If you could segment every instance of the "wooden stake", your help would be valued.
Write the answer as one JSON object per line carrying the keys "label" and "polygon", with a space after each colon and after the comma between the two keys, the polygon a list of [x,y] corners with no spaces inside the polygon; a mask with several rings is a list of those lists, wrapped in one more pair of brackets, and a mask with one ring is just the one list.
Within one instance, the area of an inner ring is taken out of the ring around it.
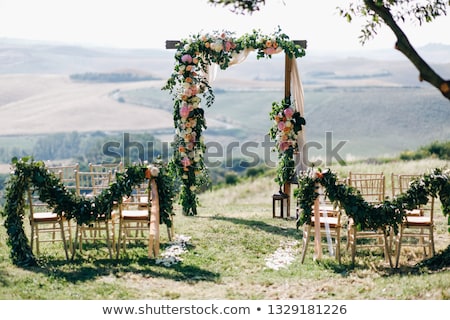
{"label": "wooden stake", "polygon": [[160,236],[159,223],[160,217],[160,213],[159,198],[158,191],[156,183],[153,178],[151,181],[151,192],[152,198],[151,196],[152,202],[150,212],[149,240],[148,249],[148,258],[155,258],[159,255],[159,251],[160,241],[159,243]]}
{"label": "wooden stake", "polygon": [[321,239],[320,226],[320,219],[319,202],[319,198],[315,198],[317,199],[314,202],[314,218],[315,234],[314,238],[315,248],[314,260],[320,260],[322,257]]}

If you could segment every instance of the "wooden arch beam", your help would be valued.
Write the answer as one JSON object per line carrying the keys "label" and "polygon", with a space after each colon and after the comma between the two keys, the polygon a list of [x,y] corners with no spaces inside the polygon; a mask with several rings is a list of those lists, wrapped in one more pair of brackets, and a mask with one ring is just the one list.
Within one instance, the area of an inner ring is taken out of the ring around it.
{"label": "wooden arch beam", "polygon": [[[166,49],[176,49],[178,44],[181,42],[178,40],[166,40]],[[304,49],[308,48],[307,47],[307,41],[305,40],[293,40],[293,42],[297,45],[298,45]]]}

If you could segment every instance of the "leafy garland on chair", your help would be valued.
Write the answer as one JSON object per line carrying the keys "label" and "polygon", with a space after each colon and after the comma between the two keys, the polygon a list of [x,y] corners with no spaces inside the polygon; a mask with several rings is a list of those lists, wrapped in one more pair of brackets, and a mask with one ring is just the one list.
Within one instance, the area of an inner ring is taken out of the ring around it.
{"label": "leafy garland on chair", "polygon": [[233,59],[245,50],[256,50],[257,59],[264,58],[271,58],[274,53],[285,52],[290,58],[297,58],[305,55],[304,50],[293,42],[280,29],[272,35],[264,35],[259,31],[255,30],[236,39],[233,33],[227,31],[193,35],[188,39],[184,39],[179,43],[175,56],[176,62],[173,73],[162,90],[168,90],[173,95],[174,105],[173,117],[176,134],[173,143],[174,152],[170,167],[182,183],[179,200],[182,206],[184,215],[196,215],[198,201],[196,193],[201,185],[209,180],[203,157],[206,150],[202,134],[203,130],[207,128],[203,109],[200,105],[202,95],[206,100],[206,106],[209,107],[213,104],[215,97],[211,87],[208,82],[208,69],[212,64],[216,64],[223,70],[227,69]]}
{"label": "leafy garland on chair", "polygon": [[272,102],[272,109],[269,115],[270,118],[273,122],[273,126],[270,128],[269,133],[270,138],[275,141],[275,147],[278,154],[277,174],[275,180],[281,188],[286,182],[291,181],[294,176],[295,168],[294,153],[298,151],[298,144],[297,142],[298,132],[302,130],[302,126],[306,124],[305,120],[298,111],[294,111],[292,107],[284,100],[280,102]]}
{"label": "leafy garland on chair", "polygon": [[[68,190],[56,175],[48,170],[42,161],[35,161],[30,157],[25,157],[21,159],[14,158],[12,162],[14,169],[7,183],[6,192],[6,203],[1,214],[6,217],[5,224],[8,236],[7,242],[11,249],[11,259],[14,264],[20,266],[32,266],[38,264],[24,230],[23,223],[25,219],[25,193],[28,188],[33,187],[38,191],[40,200],[49,204],[58,215],[63,215],[68,219],[76,219],[78,224],[89,223],[104,213],[111,214],[115,203],[120,203],[124,196],[129,196],[134,186],[144,181],[148,167],[136,165],[127,167],[124,173],[116,173],[116,182],[112,183],[110,187],[94,198],[89,198],[76,195],[73,190]],[[158,160],[153,165],[159,167],[159,174],[154,177],[158,188],[160,205],[160,222],[170,227],[173,210],[172,202],[174,197],[171,178],[168,174],[168,170],[163,162]]]}
{"label": "leafy garland on chair", "polygon": [[421,205],[427,204],[428,200],[428,196],[439,197],[441,203],[444,216],[448,216],[450,226],[450,171],[438,168],[431,173],[422,175],[422,177],[411,182],[410,187],[407,191],[390,200],[387,199],[379,205],[374,206],[367,203],[357,189],[342,183],[337,183],[337,175],[329,170],[324,171],[318,170],[309,170],[299,174],[298,183],[298,187],[294,191],[298,206],[301,211],[297,220],[297,228],[305,223],[310,225],[313,214],[313,207],[315,199],[319,196],[317,191],[319,184],[324,187],[326,195],[332,202],[337,203],[343,208],[346,214],[354,220],[358,228],[365,229],[392,228],[396,233],[398,230],[398,225],[402,222],[406,210],[414,209]]}

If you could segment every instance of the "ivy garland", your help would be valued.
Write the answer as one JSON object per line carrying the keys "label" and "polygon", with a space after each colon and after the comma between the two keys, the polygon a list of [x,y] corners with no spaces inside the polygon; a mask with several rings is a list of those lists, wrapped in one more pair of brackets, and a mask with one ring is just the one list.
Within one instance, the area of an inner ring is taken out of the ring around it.
{"label": "ivy garland", "polygon": [[298,187],[294,191],[294,195],[301,210],[300,214],[297,220],[297,228],[305,223],[309,224],[313,215],[313,205],[315,200],[319,195],[317,191],[318,185],[322,185],[325,189],[325,193],[331,202],[339,204],[344,210],[346,214],[354,220],[357,227],[363,229],[391,228],[396,232],[405,215],[405,210],[409,210],[417,208],[418,206],[427,204],[429,196],[439,197],[441,203],[443,215],[448,217],[450,226],[450,171],[438,168],[435,168],[431,174],[424,174],[421,178],[412,181],[409,190],[390,200],[387,199],[381,204],[374,206],[367,203],[357,189],[342,183],[337,183],[337,175],[330,170],[322,171],[320,169],[316,171],[310,170],[299,174],[298,183]]}
{"label": "ivy garland", "polygon": [[269,135],[275,142],[275,147],[278,152],[278,157],[277,174],[275,180],[280,186],[292,180],[294,176],[295,166],[294,153],[298,151],[298,145],[297,140],[298,132],[302,130],[302,126],[306,124],[305,120],[298,111],[294,111],[290,105],[283,100],[281,103],[277,102],[272,102],[272,109],[269,115],[271,120],[273,120],[273,125],[269,131]]}
{"label": "ivy garland", "polygon": [[[148,168],[144,166],[130,166],[122,173],[116,173],[116,182],[111,183],[110,187],[94,198],[89,197],[77,196],[73,190],[67,189],[57,176],[46,168],[42,161],[35,161],[30,157],[25,157],[19,160],[15,158],[12,162],[14,169],[7,183],[6,192],[6,203],[1,214],[6,217],[5,224],[8,236],[7,242],[11,249],[11,259],[14,264],[20,266],[29,266],[38,264],[24,230],[23,223],[25,216],[25,195],[27,188],[34,187],[38,192],[40,200],[49,204],[58,215],[63,215],[68,219],[76,219],[78,224],[90,223],[103,214],[111,215],[115,203],[120,203],[124,196],[130,196],[134,186],[145,181]],[[159,174],[154,177],[158,188],[160,205],[160,222],[170,227],[173,210],[172,202],[174,197],[171,178],[165,164],[158,159],[153,165],[159,167]]]}
{"label": "ivy garland", "polygon": [[216,64],[224,71],[236,57],[245,50],[255,50],[257,59],[270,58],[275,54],[284,51],[290,58],[297,58],[305,55],[304,50],[293,42],[280,29],[271,35],[264,35],[259,31],[255,30],[236,39],[233,33],[227,31],[193,35],[188,39],[182,40],[178,45],[175,57],[176,61],[174,71],[162,90],[168,90],[173,95],[174,105],[173,117],[176,134],[173,143],[174,152],[170,166],[174,173],[182,182],[180,194],[180,201],[185,215],[196,215],[198,201],[196,193],[202,184],[209,179],[205,166],[203,156],[206,149],[202,134],[203,130],[207,128],[204,113],[204,109],[200,106],[201,96],[206,99],[206,106],[209,107],[213,104],[215,97],[211,87],[208,82],[208,69],[212,64]]}

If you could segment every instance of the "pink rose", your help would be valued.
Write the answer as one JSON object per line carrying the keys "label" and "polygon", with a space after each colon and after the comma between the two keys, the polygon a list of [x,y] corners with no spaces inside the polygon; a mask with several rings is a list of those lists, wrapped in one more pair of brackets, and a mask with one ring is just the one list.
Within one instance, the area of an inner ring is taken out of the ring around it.
{"label": "pink rose", "polygon": [[275,53],[276,51],[276,49],[272,47],[267,47],[269,48],[264,49],[264,53],[268,55],[271,55]]}
{"label": "pink rose", "polygon": [[188,157],[184,157],[181,161],[181,162],[183,166],[183,167],[187,167],[190,166],[191,163],[189,158]]}
{"label": "pink rose", "polygon": [[292,108],[286,108],[285,110],[284,108],[284,113],[287,118],[292,118],[293,113],[294,115],[294,110],[293,112]]}
{"label": "pink rose", "polygon": [[278,123],[278,129],[281,131],[283,131],[285,127],[285,122],[281,121]]}
{"label": "pink rose", "polygon": [[284,152],[285,151],[289,148],[290,144],[288,141],[284,141],[282,142],[281,142],[279,146],[280,150]]}
{"label": "pink rose", "polygon": [[186,54],[181,57],[181,61],[184,63],[188,63],[188,64],[192,63],[193,58],[192,57],[191,55],[187,54]]}
{"label": "pink rose", "polygon": [[185,105],[185,107],[184,105],[181,109],[180,107],[180,115],[182,118],[186,118],[188,117],[190,112],[189,107]]}
{"label": "pink rose", "polygon": [[231,50],[232,45],[230,41],[226,41],[225,44],[225,51],[227,51],[227,52]]}

